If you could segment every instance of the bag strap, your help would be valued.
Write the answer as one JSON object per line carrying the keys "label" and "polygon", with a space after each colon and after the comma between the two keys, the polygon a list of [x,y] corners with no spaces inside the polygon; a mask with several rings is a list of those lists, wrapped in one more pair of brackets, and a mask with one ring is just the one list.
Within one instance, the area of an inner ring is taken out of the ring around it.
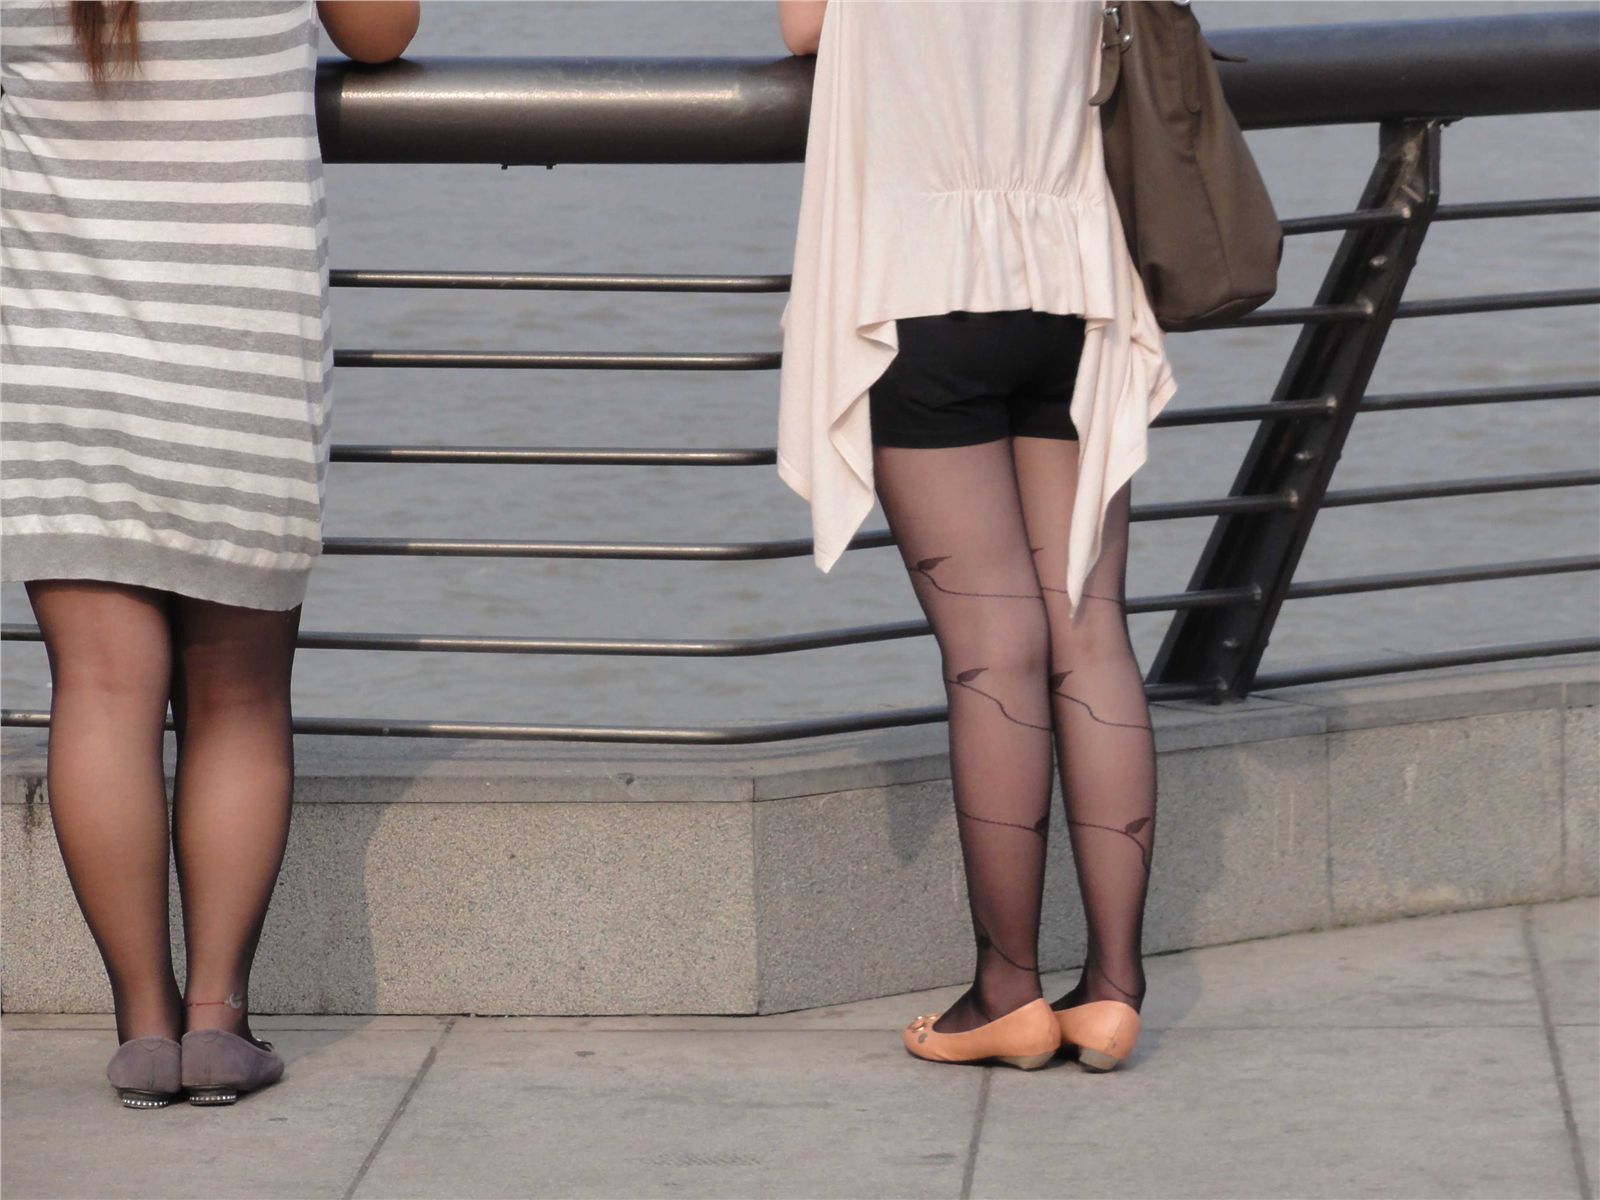
{"label": "bag strap", "polygon": [[1137,0],[1113,0],[1103,9],[1099,87],[1089,101],[1091,106],[1099,106],[1109,100],[1114,93],[1120,79],[1121,57],[1132,41],[1132,34],[1123,31],[1122,5]]}
{"label": "bag strap", "polygon": [[[1146,3],[1150,0],[1113,0],[1103,8],[1099,87],[1089,101],[1091,106],[1101,106],[1110,99],[1119,84],[1122,56],[1132,44],[1133,34],[1125,30],[1121,6],[1131,3]],[[1213,60],[1230,63],[1245,63],[1250,60],[1245,56],[1218,51],[1205,41],[1205,49]],[[1173,0],[1181,7],[1189,8],[1189,0]]]}

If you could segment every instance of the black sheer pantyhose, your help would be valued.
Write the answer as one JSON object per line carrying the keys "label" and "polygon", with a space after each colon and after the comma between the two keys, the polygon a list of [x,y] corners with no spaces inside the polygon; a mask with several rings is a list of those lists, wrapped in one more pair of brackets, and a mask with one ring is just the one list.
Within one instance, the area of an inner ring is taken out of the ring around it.
{"label": "black sheer pantyhose", "polygon": [[175,1037],[182,1029],[182,1006],[172,966],[168,919],[168,823],[162,764],[162,730],[168,699],[171,649],[165,594],[145,589],[88,582],[46,581],[27,585],[46,646],[52,680],[48,783],[52,819],[71,883],[107,969],[115,1004],[119,1041],[145,1036]]}
{"label": "black sheer pantyhose", "polygon": [[1050,684],[1061,784],[1088,934],[1086,961],[1078,984],[1054,1005],[1058,1008],[1096,1000],[1119,1000],[1139,1009],[1145,992],[1141,934],[1154,840],[1156,808],[1156,762],[1153,732],[1141,674],[1128,634],[1124,604],[1130,501],[1128,485],[1114,494],[1104,520],[1100,553],[1088,575],[1077,615],[1071,617],[1063,588],[1067,538],[1077,477],[1077,449],[1073,442],[1018,437],[1013,443],[1019,489],[1049,616],[1051,636]]}
{"label": "black sheer pantyhose", "polygon": [[[119,1041],[144,1036],[176,1037],[186,1028],[223,1028],[249,1034],[245,1004],[249,969],[286,840],[292,770],[289,724],[289,675],[299,614],[215,605],[138,587],[85,581],[37,581],[27,586],[49,656],[53,684],[48,774],[52,818],[72,886],[106,965],[116,1009]],[[168,820],[162,760],[162,725],[170,698],[180,736],[172,840],[177,852],[188,956],[186,995],[180,996],[174,975],[168,925]]]}
{"label": "black sheer pantyhose", "polygon": [[878,496],[939,646],[950,709],[949,735],[953,788],[977,952],[973,987],[935,1023],[938,1032],[958,1032],[979,1026],[1041,996],[1036,955],[1049,816],[1052,731],[1047,678],[1049,631],[1021,508],[1009,440],[971,446],[927,449],[880,447],[874,452]]}
{"label": "black sheer pantyhose", "polygon": [[1153,835],[1154,763],[1149,717],[1121,606],[1129,497],[1123,488],[1107,519],[1102,549],[1075,622],[1060,588],[1076,473],[1076,442],[1021,437],[959,448],[876,448],[877,493],[939,647],[949,703],[952,779],[977,952],[974,984],[935,1024],[940,1033],[973,1029],[1040,997],[1037,945],[1049,820],[1050,772],[1058,751],[1075,856],[1090,932],[1085,976],[1065,1001],[1114,998],[1138,1005],[1144,991],[1138,939]]}
{"label": "black sheer pantyhose", "polygon": [[246,999],[250,970],[282,859],[289,828],[293,777],[290,678],[300,610],[270,611],[232,607],[175,597],[173,607],[175,642],[172,703],[178,746],[173,807],[173,835],[183,907],[187,965],[185,988],[187,1029],[219,1028],[250,1037]]}

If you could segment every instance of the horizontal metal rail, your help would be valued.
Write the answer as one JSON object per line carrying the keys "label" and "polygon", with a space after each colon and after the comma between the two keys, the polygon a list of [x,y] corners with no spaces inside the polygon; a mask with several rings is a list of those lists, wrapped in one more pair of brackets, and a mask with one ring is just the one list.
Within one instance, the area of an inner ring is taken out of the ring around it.
{"label": "horizontal metal rail", "polygon": [[[776,463],[776,449],[771,447],[713,448],[605,447],[559,447],[443,446],[380,444],[335,444],[331,450],[332,461],[343,463],[396,464],[638,466],[770,466]],[[1153,429],[1329,415],[1334,404],[1331,396],[1312,400],[1167,409],[1152,422]]]}
{"label": "horizontal metal rail", "polygon": [[[324,650],[696,658],[759,657],[928,636],[932,632],[926,621],[911,621],[754,638],[696,639],[545,638],[506,635],[396,634],[322,631],[303,631],[296,642],[298,648]],[[1130,597],[1126,607],[1130,613],[1156,612],[1253,600],[1255,589],[1245,587]],[[38,642],[43,639],[38,625],[8,622],[0,627],[0,641]]]}
{"label": "horizontal metal rail", "polygon": [[[359,444],[335,444],[330,454],[334,462],[380,464],[558,465],[605,466],[774,466],[777,451],[770,447],[708,448],[548,447],[490,447]],[[1368,396],[1362,402],[1362,411],[1388,411],[1494,403],[1600,397],[1600,380],[1565,383]],[[1283,420],[1332,415],[1335,402],[1331,396],[1304,400],[1211,406],[1195,405],[1162,411],[1151,423],[1152,428],[1192,427],[1233,422]]]}
{"label": "horizontal metal rail", "polygon": [[[746,561],[804,557],[813,551],[810,539],[759,540],[724,543],[655,543],[353,537],[327,538],[324,553],[371,556],[505,557],[701,561]],[[1341,507],[1406,500],[1491,494],[1600,484],[1600,470],[1572,470],[1510,476],[1480,477],[1327,491],[1323,507]],[[1294,495],[1228,497],[1135,506],[1130,513],[1131,521],[1170,520],[1234,513],[1294,510],[1298,502]],[[858,534],[847,549],[883,548],[894,543],[887,529]]]}
{"label": "horizontal metal rail", "polygon": [[[380,464],[562,465],[601,466],[773,466],[777,460],[775,448],[486,447],[364,444],[336,444],[330,453],[334,462]],[[1362,401],[1361,410],[1382,412],[1491,403],[1554,400],[1600,396],[1600,380],[1560,383],[1368,396]],[[1191,427],[1232,422],[1279,420],[1331,415],[1336,401],[1331,396],[1305,400],[1210,406],[1193,405],[1164,411],[1152,421],[1151,428]]]}
{"label": "horizontal metal rail", "polygon": [[1468,389],[1453,389],[1429,392],[1368,395],[1361,402],[1360,411],[1386,412],[1435,407],[1449,407],[1491,403],[1543,401],[1600,396],[1600,379],[1559,383]]}
{"label": "horizontal metal rail", "polygon": [[736,294],[786,292],[790,285],[790,275],[692,275],[589,273],[543,273],[337,269],[330,271],[330,285],[335,287],[368,288],[576,291],[593,292],[686,293]]}
{"label": "horizontal metal rail", "polygon": [[601,370],[696,371],[761,371],[778,369],[781,360],[777,352],[718,353],[539,352],[401,351],[395,350],[336,350],[335,365],[348,368]]}
{"label": "horizontal metal rail", "polygon": [[[296,718],[293,727],[296,735],[405,737],[498,740],[578,741],[600,743],[719,745],[734,746],[803,739],[939,723],[947,720],[947,708],[939,706],[902,709],[757,724],[740,724],[712,727],[598,726],[343,718]],[[1149,700],[1173,700],[1204,697],[1211,693],[1209,686],[1183,684],[1146,687]],[[0,710],[0,726],[48,728],[49,712],[33,710]]]}
{"label": "horizontal metal rail", "polygon": [[[1395,314],[1396,319],[1501,312],[1600,304],[1600,288],[1576,288],[1404,301],[1399,304]],[[1263,309],[1236,319],[1205,326],[1206,331],[1265,326],[1326,324],[1370,320],[1375,313],[1366,301],[1347,304],[1288,307]]]}
{"label": "horizontal metal rail", "polygon": [[[1464,203],[1438,206],[1432,221],[1456,221],[1580,214],[1600,212],[1600,196],[1572,197]],[[1286,219],[1280,222],[1284,236],[1342,231],[1360,227],[1403,223],[1410,218],[1405,208],[1384,207]]]}
{"label": "horizontal metal rail", "polygon": [[[549,725],[342,718],[297,718],[293,724],[296,735],[353,736],[398,736],[436,738],[718,745],[741,745],[871,731],[943,722],[948,709],[939,706],[760,724],[702,728]],[[1584,638],[1509,644],[1390,658],[1331,663],[1258,675],[1258,690],[1278,689],[1302,684],[1483,663],[1600,651],[1600,638]],[[1213,685],[1201,682],[1146,685],[1145,692],[1150,702],[1206,698],[1217,693],[1223,681]],[[36,710],[0,710],[0,726],[48,728],[49,712]]]}
{"label": "horizontal metal rail", "polygon": [[1461,203],[1442,205],[1436,210],[1433,221],[1453,221],[1579,214],[1600,212],[1600,196],[1573,197]]}
{"label": "horizontal metal rail", "polygon": [[1600,556],[1578,555],[1458,567],[1451,567],[1291,582],[1286,598],[1297,599],[1367,593],[1400,589],[1592,571],[1600,571]]}
{"label": "horizontal metal rail", "polygon": [[1370,320],[1374,312],[1370,304],[1364,301],[1350,304],[1304,306],[1262,309],[1238,318],[1205,326],[1205,331],[1267,326],[1328,324]]}
{"label": "horizontal metal rail", "polygon": [[[299,649],[358,651],[687,658],[725,658],[758,657],[922,637],[931,632],[926,621],[912,621],[755,638],[693,639],[550,638],[499,635],[417,634],[320,631],[301,631],[296,643]],[[37,642],[43,640],[38,625],[8,623],[0,627],[0,641]]]}
{"label": "horizontal metal rail", "polygon": [[1407,211],[1401,208],[1383,207],[1330,214],[1280,220],[1281,231],[1285,237],[1327,232],[1343,231],[1360,227],[1401,224],[1410,219]]}
{"label": "horizontal metal rail", "polygon": [[[947,711],[941,706],[766,723],[709,727],[598,726],[346,718],[295,718],[292,731],[297,735],[471,739],[507,741],[577,741],[593,743],[738,746],[937,723],[946,719]],[[0,713],[0,726],[48,728],[48,711],[5,710]]]}
{"label": "horizontal metal rail", "polygon": [[1205,425],[1229,422],[1290,419],[1302,417],[1328,417],[1335,411],[1336,399],[1330,395],[1310,399],[1233,405],[1204,406],[1191,405],[1176,409],[1167,408],[1150,423],[1152,428]]}
{"label": "horizontal metal rail", "polygon": [[1409,500],[1495,494],[1554,488],[1600,485],[1600,470],[1570,470],[1516,475],[1432,481],[1421,483],[1329,490],[1323,496],[1322,507],[1331,508]]}
{"label": "horizontal metal rail", "polygon": [[[335,537],[326,539],[322,548],[325,554],[370,556],[477,557],[689,561],[758,561],[803,557],[813,553],[813,541],[805,538],[713,543],[594,542],[530,540],[381,537]],[[1255,512],[1293,509],[1296,502],[1293,496],[1240,496],[1201,501],[1154,504],[1132,509],[1130,520],[1166,520],[1218,515],[1227,512]],[[849,550],[881,548],[893,545],[892,535],[885,529],[859,533],[848,546]]]}
{"label": "horizontal metal rail", "polygon": [[[329,281],[334,287],[369,288],[490,290],[543,290],[600,292],[643,292],[739,294],[787,292],[792,282],[789,274],[708,274],[560,273],[378,269],[333,269]],[[1441,205],[1433,220],[1456,221],[1600,212],[1600,196],[1478,202]],[[1381,208],[1283,219],[1280,224],[1285,236],[1340,231],[1361,226],[1402,223],[1409,218],[1405,209]]]}
{"label": "horizontal metal rail", "polygon": [[[336,350],[335,365],[354,368],[563,369],[602,370],[735,371],[777,370],[782,362],[778,352],[713,353],[421,351],[379,350]],[[1576,288],[1514,293],[1487,294],[1400,302],[1395,319],[1490,313],[1600,304],[1600,288]],[[1204,331],[1273,326],[1328,324],[1370,320],[1375,313],[1370,303],[1361,301],[1347,304],[1301,306],[1265,309],[1234,319],[1204,326]]]}
{"label": "horizontal metal rail", "polygon": [[775,448],[681,449],[645,448],[471,447],[380,445],[335,445],[331,451],[331,461],[353,463],[457,464],[492,465],[677,466],[771,466],[777,461]]}
{"label": "horizontal metal rail", "polygon": [[[614,292],[716,294],[766,294],[787,292],[792,282],[789,274],[683,274],[577,273],[372,269],[335,269],[330,272],[330,286],[345,288]],[[1576,197],[1486,202],[1440,206],[1435,221],[1452,221],[1600,212],[1600,197]],[[1360,226],[1400,223],[1408,218],[1402,209],[1376,209],[1285,219],[1281,223],[1284,236],[1340,231]]]}
{"label": "horizontal metal rail", "polygon": [[1264,691],[1315,683],[1469,665],[1596,652],[1600,650],[1600,637],[1577,638],[1504,644],[1457,650],[1422,653],[1396,657],[1343,661],[1257,674],[1254,691]]}
{"label": "horizontal metal rail", "polygon": [[[932,633],[927,621],[911,621],[754,638],[692,639],[541,638],[506,635],[406,634],[305,631],[297,639],[298,648],[323,650],[699,658],[758,657],[923,637]],[[1295,582],[1289,589],[1289,599],[1299,599],[1600,570],[1600,556],[1563,557]],[[1258,589],[1244,587],[1130,597],[1125,608],[1130,614],[1149,613],[1257,600]],[[0,627],[0,641],[38,642],[43,639],[37,624],[7,623]]]}
{"label": "horizontal metal rail", "polygon": [[[813,553],[811,539],[790,539],[720,543],[597,542],[385,537],[333,537],[324,540],[323,552],[329,555],[581,559],[632,561],[757,561],[804,557]],[[887,529],[858,534],[848,548],[853,550],[885,547],[894,544]]]}
{"label": "horizontal metal rail", "polygon": [[1499,312],[1590,305],[1600,303],[1600,288],[1579,288],[1517,293],[1507,293],[1448,298],[1402,301],[1395,314],[1397,319]]}

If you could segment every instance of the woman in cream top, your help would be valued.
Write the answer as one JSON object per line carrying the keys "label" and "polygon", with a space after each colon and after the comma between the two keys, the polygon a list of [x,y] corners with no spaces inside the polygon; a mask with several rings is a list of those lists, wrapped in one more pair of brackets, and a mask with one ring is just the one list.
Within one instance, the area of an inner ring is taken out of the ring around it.
{"label": "woman in cream top", "polygon": [[1038,1042],[1061,1023],[1041,1001],[1035,956],[1053,750],[1058,754],[1090,933],[1084,978],[1057,1010],[1122,1005],[1123,1041],[1143,995],[1139,937],[1154,821],[1154,749],[1140,673],[1128,640],[1123,603],[1130,479],[1146,457],[1148,424],[1175,392],[1160,332],[1134,269],[1104,172],[1099,112],[1088,104],[1097,81],[1103,6],[1083,0],[922,2],[779,0],[789,48],[818,54],[791,295],[785,313],[778,460],[780,477],[811,504],[818,567],[831,569],[879,497],[941,648],[951,714],[952,771],[978,949],[975,986],[947,1014],[908,1027],[907,1046],[925,1058],[968,1055],[947,1038],[1000,1021]]}

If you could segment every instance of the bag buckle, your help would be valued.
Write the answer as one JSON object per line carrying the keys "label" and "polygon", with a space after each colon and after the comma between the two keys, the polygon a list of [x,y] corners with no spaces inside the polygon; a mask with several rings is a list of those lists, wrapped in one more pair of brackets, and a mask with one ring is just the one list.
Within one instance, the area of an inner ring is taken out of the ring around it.
{"label": "bag buckle", "polygon": [[1121,11],[1121,3],[1107,5],[1103,11],[1105,17],[1110,19],[1107,23],[1107,31],[1114,30],[1115,41],[1102,41],[1102,50],[1117,49],[1124,49],[1131,44],[1132,35],[1124,32]]}

